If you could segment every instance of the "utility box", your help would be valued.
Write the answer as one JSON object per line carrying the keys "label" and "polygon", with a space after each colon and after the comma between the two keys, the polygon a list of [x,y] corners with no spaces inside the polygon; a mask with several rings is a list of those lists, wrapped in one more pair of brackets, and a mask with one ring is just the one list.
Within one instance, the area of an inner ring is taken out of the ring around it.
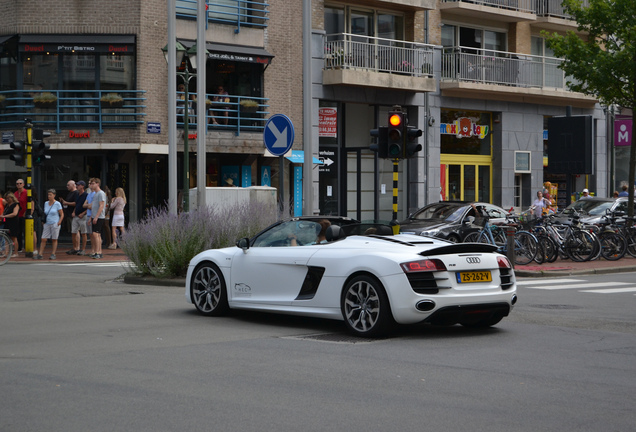
{"label": "utility box", "polygon": [[[227,207],[233,207],[239,204],[245,204],[252,202],[259,201],[276,209],[277,203],[277,188],[266,186],[252,186],[247,188],[235,187],[206,187],[206,205],[215,209]],[[197,188],[192,188],[189,192],[189,209],[193,210],[197,208]]]}

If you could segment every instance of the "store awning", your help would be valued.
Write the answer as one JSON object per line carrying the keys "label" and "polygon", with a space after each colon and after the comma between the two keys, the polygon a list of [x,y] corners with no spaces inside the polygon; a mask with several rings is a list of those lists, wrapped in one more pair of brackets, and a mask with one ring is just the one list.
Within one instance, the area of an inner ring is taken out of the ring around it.
{"label": "store awning", "polygon": [[86,53],[118,53],[123,54],[135,52],[135,35],[71,35],[49,34],[29,34],[19,36],[19,50],[22,52],[52,52],[56,53],[63,52]]}
{"label": "store awning", "polygon": [[[260,47],[224,44],[208,42],[205,47],[209,51],[208,58],[215,60],[222,60],[255,63],[269,65],[274,56],[263,48]],[[195,43],[194,41],[186,40],[178,40],[187,48],[192,47]]]}
{"label": "store awning", "polygon": [[[291,163],[295,163],[300,164],[304,163],[304,151],[294,150],[292,150],[291,156],[286,156],[286,160],[287,158]],[[313,163],[316,164],[323,164],[323,162],[318,159],[319,158],[313,157]]]}

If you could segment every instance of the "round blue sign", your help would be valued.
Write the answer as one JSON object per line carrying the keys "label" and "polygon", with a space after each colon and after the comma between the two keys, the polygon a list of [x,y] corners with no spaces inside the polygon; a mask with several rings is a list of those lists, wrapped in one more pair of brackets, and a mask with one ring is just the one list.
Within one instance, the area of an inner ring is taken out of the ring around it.
{"label": "round blue sign", "polygon": [[265,125],[263,135],[265,145],[269,152],[275,156],[281,156],[288,152],[291,148],[294,140],[294,127],[291,121],[286,115],[280,114],[275,114],[269,118],[269,119]]}

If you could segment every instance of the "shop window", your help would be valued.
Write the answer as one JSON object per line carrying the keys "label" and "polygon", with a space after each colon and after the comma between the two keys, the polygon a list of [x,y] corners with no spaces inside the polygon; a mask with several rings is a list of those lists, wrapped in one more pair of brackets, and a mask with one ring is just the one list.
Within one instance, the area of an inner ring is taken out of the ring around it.
{"label": "shop window", "polygon": [[487,112],[452,110],[441,110],[441,122],[440,129],[441,153],[447,154],[470,155],[483,155],[487,156],[491,155],[491,113]]}

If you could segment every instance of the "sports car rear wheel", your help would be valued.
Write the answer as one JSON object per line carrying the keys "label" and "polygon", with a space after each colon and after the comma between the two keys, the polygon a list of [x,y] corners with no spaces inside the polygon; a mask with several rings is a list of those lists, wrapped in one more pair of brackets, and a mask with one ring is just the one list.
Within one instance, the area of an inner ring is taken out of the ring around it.
{"label": "sports car rear wheel", "polygon": [[381,284],[375,278],[365,275],[361,275],[356,277],[349,281],[342,293],[341,300],[341,308],[345,323],[350,332],[358,336],[365,337],[377,337],[386,334],[389,330],[393,322],[393,318],[391,312],[387,296]]}
{"label": "sports car rear wheel", "polygon": [[201,264],[195,269],[190,287],[191,298],[196,308],[201,314],[209,316],[217,316],[222,315],[229,310],[226,286],[222,272],[214,263],[206,262]]}

